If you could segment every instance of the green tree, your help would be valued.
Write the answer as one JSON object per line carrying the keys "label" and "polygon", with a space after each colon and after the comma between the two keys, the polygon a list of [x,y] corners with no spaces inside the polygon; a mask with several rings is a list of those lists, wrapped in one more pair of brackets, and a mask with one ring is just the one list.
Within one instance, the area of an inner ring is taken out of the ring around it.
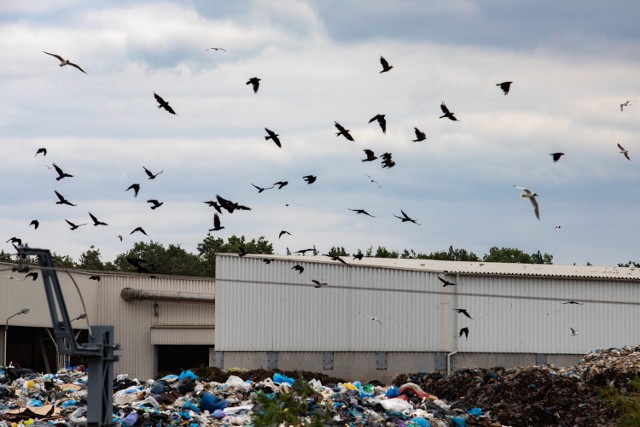
{"label": "green tree", "polygon": [[519,249],[511,248],[505,248],[491,247],[488,254],[484,254],[483,261],[488,262],[513,263],[536,264],[551,264],[552,262],[553,256],[546,253],[542,254],[538,251],[532,255],[526,253]]}
{"label": "green tree", "polygon": [[202,242],[197,245],[200,260],[203,266],[203,275],[215,277],[215,255],[218,253],[239,253],[241,247],[246,253],[253,254],[273,254],[273,246],[264,236],[260,236],[257,241],[255,238],[248,242],[243,235],[239,237],[235,235],[229,237],[226,244],[222,238],[216,238],[208,234]]}
{"label": "green tree", "polygon": [[0,253],[0,262],[9,262],[7,263],[13,262],[12,257],[11,259],[11,254],[7,253],[3,250]]}
{"label": "green tree", "polygon": [[440,260],[461,261],[470,261],[474,262],[481,261],[479,257],[475,253],[466,251],[465,249],[454,249],[451,245],[447,251],[442,251],[432,252],[425,257],[428,259]]}
{"label": "green tree", "polygon": [[95,249],[92,244],[89,249],[85,252],[80,255],[79,261],[75,267],[85,269],[92,270],[104,270],[105,266],[101,260],[101,255],[99,249]]}
{"label": "green tree", "polygon": [[75,263],[72,258],[68,255],[60,255],[54,252],[53,251],[52,256],[54,262],[54,266],[64,268],[73,268],[75,267]]}
{"label": "green tree", "polygon": [[367,250],[366,255],[367,256],[373,256],[379,258],[399,258],[400,254],[398,252],[389,250],[384,247],[378,246],[377,250],[376,251],[374,255],[373,250],[372,246]]}
{"label": "green tree", "polygon": [[350,256],[343,246],[338,247],[334,246],[330,250],[327,254],[327,255],[332,256]]}
{"label": "green tree", "polygon": [[203,275],[203,267],[200,261],[196,255],[189,253],[175,244],[170,244],[168,248],[157,242],[152,241],[148,243],[142,242],[135,243],[132,249],[127,252],[117,256],[114,263],[118,270],[123,271],[135,272],[139,270],[136,263],[151,273],[159,274],[199,276]]}
{"label": "green tree", "polygon": [[626,263],[618,263],[617,266],[620,267],[631,267],[640,268],[640,263],[633,261],[632,262],[631,260]]}

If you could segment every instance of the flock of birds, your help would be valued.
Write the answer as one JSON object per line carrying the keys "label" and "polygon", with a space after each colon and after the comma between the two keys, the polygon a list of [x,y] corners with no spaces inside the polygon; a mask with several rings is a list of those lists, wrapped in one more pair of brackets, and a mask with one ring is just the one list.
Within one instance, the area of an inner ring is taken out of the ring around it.
{"label": "flock of birds", "polygon": [[[213,215],[213,226],[208,232],[220,231],[225,228],[222,224],[220,216],[225,212],[229,214],[239,210],[252,210],[249,207],[216,195],[216,199],[203,202],[217,211]],[[396,164],[391,152],[386,152],[378,156],[370,149],[363,150],[366,157],[361,162],[370,162],[380,159],[382,168],[393,168]],[[529,200],[533,207],[536,218],[540,220],[540,209],[535,192],[525,187],[514,185],[515,188],[521,191],[521,196]],[[87,74],[82,67],[59,55],[43,51],[44,53],[57,59],[60,67],[69,66]],[[351,142],[356,142],[351,131],[335,120],[334,125],[337,130],[336,137],[342,137]],[[170,103],[154,92],[154,97],[158,107],[173,115],[177,114]],[[251,185],[260,193],[275,188],[279,190],[288,185],[288,181],[280,180],[268,186]],[[265,127],[265,140],[270,140],[279,148],[283,148],[279,133]],[[383,133],[387,133],[387,123],[385,114],[375,114],[368,123],[377,123]],[[133,258],[128,261],[140,272],[151,272],[150,265],[143,260]],[[460,121],[443,101],[440,105],[442,115],[438,118],[445,118],[455,122]],[[56,171],[56,182],[73,177],[54,162],[51,167]],[[76,207],[77,203],[72,203],[56,189],[54,193],[57,199],[56,204]],[[252,77],[245,82],[252,88],[254,94],[258,94],[262,78]],[[74,231],[90,223],[64,218],[70,230]],[[401,208],[400,215],[391,214],[401,221],[421,225]],[[413,143],[427,140],[427,133],[415,126]],[[509,94],[513,82],[506,81],[495,84],[505,96]],[[91,212],[87,212],[94,227],[109,225]],[[384,57],[380,56],[381,74],[391,71],[393,67]],[[123,191],[133,191],[133,197],[137,198],[141,187],[141,183],[133,183]],[[154,172],[142,166],[148,180],[155,180],[163,171]],[[159,208],[165,203],[156,199],[148,199],[151,211]],[[372,214],[361,208],[348,208],[355,213],[375,218]],[[317,175],[304,175],[303,180],[310,185],[317,181]],[[626,159],[630,160],[629,152],[621,144],[617,144],[620,152]],[[550,154],[554,163],[559,161],[565,153],[555,152]],[[312,278],[313,286],[317,288],[326,287],[327,283]],[[135,226],[129,234],[140,233],[147,235],[146,231],[140,226]],[[304,270],[303,265],[297,264],[291,269],[302,275]],[[458,313],[472,319],[465,308],[454,308]],[[459,332],[460,337],[469,335],[469,327],[462,327]],[[7,241],[15,245],[21,245],[21,238],[13,237]],[[47,149],[43,147],[36,150],[36,155],[47,156]],[[621,112],[635,101],[628,100],[620,105]],[[311,251],[315,253],[315,248],[299,250],[293,253],[302,254]],[[33,219],[29,225],[37,229],[40,221]],[[443,287],[456,284],[438,277],[443,283]],[[227,52],[224,48],[213,47],[205,50]],[[331,258],[344,264],[349,265],[340,257],[331,256]],[[283,229],[279,234],[278,239],[291,233]],[[371,320],[383,324],[376,316],[368,316]],[[371,182],[381,187],[371,176],[365,174]],[[246,251],[242,247],[238,255],[242,256],[246,255]],[[577,330],[571,328],[571,335],[577,335]],[[363,259],[360,252],[354,259]],[[564,304],[579,304],[573,300]],[[116,236],[122,241],[122,234]]]}

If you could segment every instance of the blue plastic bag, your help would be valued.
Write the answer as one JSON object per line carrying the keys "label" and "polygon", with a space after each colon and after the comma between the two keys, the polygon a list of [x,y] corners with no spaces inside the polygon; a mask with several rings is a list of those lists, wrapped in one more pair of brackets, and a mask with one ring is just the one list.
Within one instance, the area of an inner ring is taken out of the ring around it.
{"label": "blue plastic bag", "polygon": [[482,409],[478,407],[474,407],[468,411],[469,414],[474,416],[478,416],[482,415]]}
{"label": "blue plastic bag", "polygon": [[425,419],[420,417],[415,417],[410,420],[409,424],[410,426],[423,427],[430,427],[430,423]]}
{"label": "blue plastic bag", "polygon": [[392,398],[400,396],[399,395],[399,389],[396,387],[392,387],[387,390],[386,395],[388,398]]}
{"label": "blue plastic bag", "polygon": [[196,380],[199,378],[190,370],[186,370],[188,371],[184,371],[179,375],[178,380],[182,380],[186,378],[190,378],[194,380]]}
{"label": "blue plastic bag", "polygon": [[200,401],[200,407],[201,409],[209,411],[209,413],[213,414],[215,410],[219,409],[221,410],[225,408],[229,405],[229,402],[220,398],[211,392],[205,392],[202,397]]}
{"label": "blue plastic bag", "polygon": [[275,373],[273,379],[274,383],[288,383],[289,385],[293,385],[295,381],[294,379],[290,378],[285,375],[279,373]]}

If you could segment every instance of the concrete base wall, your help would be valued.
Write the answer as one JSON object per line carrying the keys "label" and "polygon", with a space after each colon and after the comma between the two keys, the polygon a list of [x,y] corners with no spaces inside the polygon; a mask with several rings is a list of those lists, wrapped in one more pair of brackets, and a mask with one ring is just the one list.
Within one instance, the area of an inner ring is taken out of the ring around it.
{"label": "concrete base wall", "polygon": [[[290,371],[294,370],[316,372],[351,381],[368,381],[376,379],[388,383],[396,376],[403,373],[442,371],[446,372],[446,353],[387,352],[217,352],[212,350],[210,356],[210,365],[225,370],[232,368],[255,369],[274,369]],[[560,367],[573,366],[581,359],[583,355],[560,354],[501,353],[456,353],[450,357],[451,370],[467,368],[490,368],[499,367],[510,368],[514,367],[550,364]]]}

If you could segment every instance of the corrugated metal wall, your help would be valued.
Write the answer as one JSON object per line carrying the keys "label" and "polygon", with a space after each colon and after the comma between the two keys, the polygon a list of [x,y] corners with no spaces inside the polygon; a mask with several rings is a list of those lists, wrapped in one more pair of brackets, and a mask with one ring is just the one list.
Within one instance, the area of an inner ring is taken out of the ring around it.
{"label": "corrugated metal wall", "polygon": [[[260,257],[219,255],[217,259],[217,311],[216,351],[358,351],[483,352],[584,354],[592,349],[637,344],[640,340],[640,331],[633,326],[640,320],[640,306],[602,302],[613,301],[640,303],[640,283],[627,281],[537,277],[453,275],[458,286],[442,287],[436,272],[361,266],[345,266],[335,262],[318,262],[299,257],[274,259],[267,265]],[[584,305],[561,304],[565,299],[592,300]],[[470,331],[468,339],[458,337],[458,330],[467,326]],[[319,289],[314,288],[311,279],[327,282],[329,286]],[[504,295],[508,298],[460,295],[466,293]],[[473,320],[455,312],[453,308],[466,308]],[[306,269],[301,275],[291,269],[297,262]],[[578,336],[570,336],[570,326],[579,330]],[[383,325],[369,319],[369,314],[377,317]]]}

